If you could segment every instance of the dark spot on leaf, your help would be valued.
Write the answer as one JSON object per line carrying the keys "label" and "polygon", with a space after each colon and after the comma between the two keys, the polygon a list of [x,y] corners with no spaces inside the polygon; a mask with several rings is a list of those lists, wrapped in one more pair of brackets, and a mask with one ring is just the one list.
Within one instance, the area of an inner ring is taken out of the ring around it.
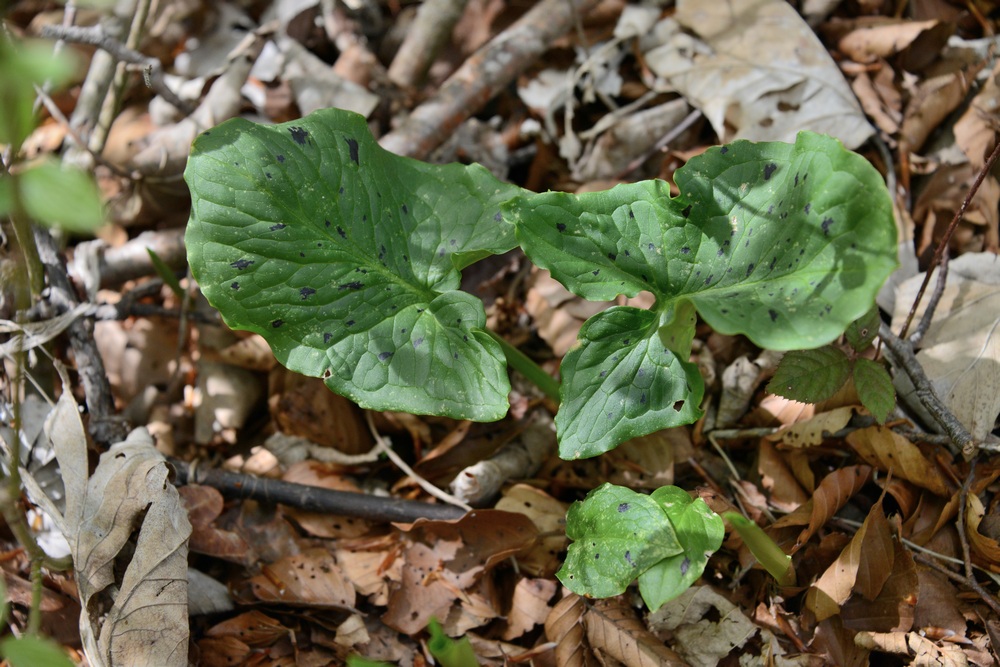
{"label": "dark spot on leaf", "polygon": [[677,400],[672,406],[674,411],[679,412],[683,409],[685,401],[683,400]]}
{"label": "dark spot on leaf", "polygon": [[834,224],[834,220],[832,218],[828,217],[822,221],[821,225],[824,235],[829,235],[829,228]]}
{"label": "dark spot on leaf", "polygon": [[240,163],[235,161],[233,162],[234,166],[238,167]]}
{"label": "dark spot on leaf", "polygon": [[688,204],[681,212],[684,218],[688,218],[690,214],[692,209],[692,205]]}
{"label": "dark spot on leaf", "polygon": [[626,503],[620,503],[617,508],[618,513],[623,513],[629,510],[630,506],[629,507],[629,503],[625,502]]}
{"label": "dark spot on leaf", "polygon": [[599,373],[599,377],[605,377],[607,373],[607,371],[602,371]]}
{"label": "dark spot on leaf", "polygon": [[241,259],[231,263],[230,266],[239,270],[243,270],[255,263],[255,261],[246,259]]}
{"label": "dark spot on leaf", "polygon": [[338,289],[341,290],[349,289],[354,290],[362,289],[364,286],[364,284],[358,281],[346,283],[338,286]]}
{"label": "dark spot on leaf", "polygon": [[596,277],[597,276],[599,275],[600,271],[599,269],[592,272],[592,275]]}
{"label": "dark spot on leaf", "polygon": [[685,246],[680,249],[681,253],[686,255],[690,253],[691,251],[690,247]]}
{"label": "dark spot on leaf", "polygon": [[354,325],[355,323],[356,322],[352,319],[353,320],[347,320],[345,323],[345,325],[349,327]]}
{"label": "dark spot on leaf", "polygon": [[609,419],[613,419],[614,417],[614,413],[612,412],[608,412],[607,414],[607,418]]}
{"label": "dark spot on leaf", "polygon": [[301,258],[305,258],[305,253],[301,252],[299,252],[300,259]]}
{"label": "dark spot on leaf", "polygon": [[329,369],[325,369],[322,375],[322,379],[327,379],[331,377],[333,372]]}
{"label": "dark spot on leaf", "polygon": [[719,311],[723,314],[728,314],[728,309],[722,309]]}
{"label": "dark spot on leaf", "polygon": [[285,161],[285,156],[282,154],[278,154],[276,157],[279,163],[284,163]]}
{"label": "dark spot on leaf", "polygon": [[343,195],[345,192],[345,190],[343,186],[340,186],[338,190],[338,194]]}
{"label": "dark spot on leaf", "polygon": [[391,357],[393,353],[391,352],[383,352],[378,355],[379,362],[380,361],[385,361]]}
{"label": "dark spot on leaf", "polygon": [[634,219],[635,218],[634,213],[630,208],[629,213],[629,215],[628,213],[630,219]]}
{"label": "dark spot on leaf", "polygon": [[725,252],[723,248],[719,248],[717,251],[717,257],[719,257],[723,256]]}
{"label": "dark spot on leaf", "polygon": [[273,328],[279,328],[284,324],[283,320],[279,319],[277,319],[271,322],[272,329]]}
{"label": "dark spot on leaf", "polygon": [[745,274],[748,278],[752,272],[755,266],[755,264],[754,263],[750,263],[747,268],[746,270],[746,274]]}
{"label": "dark spot on leaf", "polygon": [[234,290],[238,290],[240,289],[240,285],[239,282],[235,282],[235,281],[231,283],[231,288]]}
{"label": "dark spot on leaf", "polygon": [[631,557],[630,550],[627,550],[624,555],[624,559],[633,567],[637,567],[637,564],[633,561]]}
{"label": "dark spot on leaf", "polygon": [[424,339],[423,337],[419,337],[415,339],[414,339],[412,343],[412,344],[415,350],[417,348],[423,343]]}
{"label": "dark spot on leaf", "polygon": [[316,289],[309,287],[302,287],[299,291],[301,299],[304,300],[316,293]]}
{"label": "dark spot on leaf", "polygon": [[686,574],[690,566],[690,560],[685,557],[680,565],[680,571],[682,576]]}
{"label": "dark spot on leaf", "polygon": [[300,145],[304,145],[308,137],[308,133],[300,127],[296,126],[289,129],[291,136],[294,141]]}
{"label": "dark spot on leaf", "polygon": [[563,223],[557,223],[556,227],[557,229],[560,233],[565,231],[567,226]]}
{"label": "dark spot on leaf", "polygon": [[265,175],[267,179],[272,179],[272,176],[270,172],[265,172]]}
{"label": "dark spot on leaf", "polygon": [[773,270],[775,265],[777,261],[777,257],[773,257],[771,261],[769,266],[769,270]]}
{"label": "dark spot on leaf", "polygon": [[714,274],[710,274],[706,279],[704,283],[707,287],[711,282],[711,281],[714,276]]}
{"label": "dark spot on leaf", "polygon": [[608,253],[608,257],[611,261],[615,261],[617,259],[617,255],[614,253]]}
{"label": "dark spot on leaf", "polygon": [[804,211],[807,215],[810,211],[811,209],[811,203],[807,203],[804,208]]}
{"label": "dark spot on leaf", "polygon": [[282,223],[276,223],[270,227],[270,231],[275,231],[280,230],[286,227],[286,224]]}
{"label": "dark spot on leaf", "polygon": [[768,314],[772,322],[776,321],[778,317],[778,313],[774,310],[769,308],[768,313]]}
{"label": "dark spot on leaf", "polygon": [[600,556],[599,552],[594,554],[594,559],[597,560],[599,560]]}
{"label": "dark spot on leaf", "polygon": [[501,222],[503,218],[502,219],[502,214],[499,210],[494,216],[494,221],[497,222]]}
{"label": "dark spot on leaf", "polygon": [[325,344],[329,344],[330,340],[333,338],[333,334],[325,331],[324,336],[324,342]]}
{"label": "dark spot on leaf", "polygon": [[720,148],[720,153],[724,155],[727,153],[729,149],[728,146],[724,146]]}
{"label": "dark spot on leaf", "polygon": [[403,214],[408,214],[408,208],[406,204],[403,204],[401,207]]}
{"label": "dark spot on leaf", "polygon": [[640,404],[645,404],[647,400],[647,397],[645,393],[642,393],[641,397],[640,398]]}
{"label": "dark spot on leaf", "polygon": [[798,171],[795,175],[794,180],[794,186],[798,186],[799,182],[799,174]]}
{"label": "dark spot on leaf", "polygon": [[765,181],[769,180],[778,167],[775,163],[767,163],[764,168],[764,179]]}
{"label": "dark spot on leaf", "polygon": [[648,279],[646,275],[642,273],[641,278],[644,282],[648,282]]}
{"label": "dark spot on leaf", "polygon": [[767,210],[767,214],[770,215],[772,214],[774,209],[774,205],[773,204],[769,206]]}
{"label": "dark spot on leaf", "polygon": [[359,146],[357,140],[351,138],[347,138],[346,141],[349,149],[350,159],[357,164],[359,164]]}

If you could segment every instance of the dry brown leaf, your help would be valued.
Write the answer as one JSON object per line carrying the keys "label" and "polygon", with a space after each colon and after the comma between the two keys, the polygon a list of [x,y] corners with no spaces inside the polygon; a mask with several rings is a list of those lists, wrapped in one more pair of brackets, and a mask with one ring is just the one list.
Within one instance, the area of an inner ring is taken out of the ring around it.
{"label": "dry brown leaf", "polygon": [[757,468],[761,478],[761,485],[770,493],[769,502],[772,506],[783,512],[790,512],[809,501],[809,496],[800,486],[795,476],[782,457],[768,440],[762,439],[759,444]]}
{"label": "dry brown leaf", "polygon": [[249,567],[257,562],[258,555],[238,533],[216,527],[212,524],[222,512],[224,500],[220,492],[214,488],[198,485],[186,485],[178,490],[188,512],[192,530],[189,547],[192,552],[211,556]]}
{"label": "dry brown leaf", "polygon": [[197,642],[201,657],[199,664],[205,667],[228,667],[246,664],[253,652],[249,646],[234,636],[223,636],[221,637],[207,637]]}
{"label": "dry brown leaf", "polygon": [[516,557],[519,568],[528,575],[539,577],[551,577],[561,565],[562,561],[560,555],[566,547],[568,540],[565,535],[565,515],[567,506],[536,487],[524,484],[517,484],[508,488],[496,505],[497,510],[520,513],[530,518],[536,527],[540,536],[536,543]]}
{"label": "dry brown leaf", "polygon": [[368,452],[372,446],[372,437],[360,410],[354,403],[330,391],[320,379],[307,377],[277,367],[270,375],[268,403],[272,417],[285,434],[303,437],[316,444],[334,448],[344,453],[353,455]]}
{"label": "dry brown leaf", "polygon": [[261,574],[253,577],[247,582],[255,598],[264,602],[276,602],[290,605],[326,608],[353,609],[355,602],[355,591],[328,550],[324,548],[314,548],[263,566]]}
{"label": "dry brown leaf", "polygon": [[834,433],[845,427],[857,409],[853,407],[841,407],[821,413],[792,425],[766,437],[771,442],[779,443],[784,446],[797,448],[815,446],[822,444],[824,437],[824,433]]}
{"label": "dry brown leaf", "polygon": [[914,443],[884,426],[873,426],[850,433],[847,437],[847,441],[868,464],[883,471],[899,477],[941,496],[948,496],[950,492],[947,480],[934,463],[928,460]]}
{"label": "dry brown leaf", "polygon": [[934,20],[914,21],[884,17],[862,17],[849,22],[839,21],[828,25],[840,35],[837,39],[837,48],[858,63],[867,63],[903,53],[903,68],[914,71],[923,67],[936,57],[954,30],[954,26]]}
{"label": "dry brown leaf", "polygon": [[792,553],[798,550],[810,539],[812,535],[840,510],[854,494],[860,490],[871,476],[871,468],[867,466],[848,466],[827,475],[820,483],[809,502],[794,512],[783,517],[774,523],[773,528],[807,524],[806,528],[801,532],[792,549]]}
{"label": "dry brown leaf", "polygon": [[677,3],[676,22],[694,34],[688,35],[670,27],[669,19],[664,19],[644,42],[645,58],[650,68],[704,113],[723,143],[737,139],[794,141],[796,131],[807,129],[837,137],[849,148],[856,148],[873,133],[845,79],[819,39],[792,6],[782,0],[734,0],[724,3],[683,0]]}
{"label": "dry brown leaf", "polygon": [[584,624],[584,618],[588,612],[588,603],[578,595],[570,593],[552,608],[545,621],[545,634],[549,641],[555,644],[556,667],[589,667],[598,664],[586,642],[586,630]]}
{"label": "dry brown leaf", "polygon": [[673,665],[687,665],[683,659],[646,628],[645,624],[637,617],[633,609],[619,598],[595,600],[584,619],[588,641],[593,650],[619,661],[631,667],[663,667]]}
{"label": "dry brown leaf", "polygon": [[930,135],[950,113],[956,109],[966,97],[970,86],[981,66],[977,64],[940,74],[920,81],[909,102],[906,107],[899,135],[900,151],[918,152]]}
{"label": "dry brown leaf", "polygon": [[[891,541],[894,554],[892,559],[893,565],[878,594],[874,599],[869,600],[862,596],[854,595],[843,606],[840,612],[845,628],[856,630],[893,631],[908,631],[913,627],[914,611],[919,590],[919,582],[914,561],[909,551],[895,536]],[[875,572],[881,576],[885,564],[869,563],[870,567],[862,569],[859,573],[859,586],[862,582],[862,574],[866,572]],[[865,555],[865,562],[877,557],[877,555]]]}
{"label": "dry brown leaf", "polygon": [[[189,627],[187,613],[188,582],[187,561],[191,526],[175,488],[168,481],[169,469],[162,455],[157,452],[148,433],[141,427],[103,454],[83,497],[69,498],[79,490],[67,488],[66,524],[72,535],[70,540],[82,606],[90,612],[81,616],[81,634],[90,664],[97,666],[134,664],[187,665]],[[134,543],[131,559],[127,554]]]}
{"label": "dry brown leaf", "polygon": [[[370,522],[360,518],[335,515],[325,512],[310,512],[283,506],[283,513],[311,535],[324,538],[347,538],[358,537],[367,533],[371,528]],[[302,461],[291,465],[282,477],[284,481],[310,486],[346,492],[360,493],[361,489],[351,480],[340,473],[338,466],[317,461]]]}
{"label": "dry brown leaf", "polygon": [[288,636],[290,630],[275,619],[257,610],[253,610],[221,622],[208,629],[204,635],[211,638],[236,637],[248,646],[259,647],[269,646],[282,637]]}
{"label": "dry brown leaf", "polygon": [[948,645],[939,646],[930,640],[915,632],[901,632],[883,633],[866,631],[857,633],[855,640],[859,646],[882,652],[905,656],[911,661],[907,664],[933,667],[968,667],[969,661],[960,647]]}
{"label": "dry brown leaf", "polygon": [[969,544],[973,552],[983,560],[985,565],[993,572],[1000,572],[1000,543],[993,539],[982,534],[979,530],[985,516],[985,506],[976,494],[968,493],[966,502],[965,523]]}
{"label": "dry brown leaf", "polygon": [[819,623],[815,632],[815,647],[825,653],[826,664],[838,665],[838,667],[868,667],[870,649],[855,643],[855,633],[843,627],[840,616],[834,616]]}
{"label": "dry brown leaf", "polygon": [[977,170],[983,167],[987,157],[995,145],[998,119],[997,112],[1000,107],[1000,63],[998,61],[967,109],[954,125],[955,142],[968,158],[972,167]]}
{"label": "dry brown leaf", "polygon": [[882,66],[875,74],[874,78],[870,76],[868,72],[863,71],[854,78],[851,83],[852,88],[866,114],[871,118],[878,128],[888,135],[894,135],[898,130],[902,120],[901,99],[899,92],[893,84],[893,70],[887,66]]}
{"label": "dry brown leaf", "polygon": [[360,543],[356,541],[340,541],[335,552],[336,558],[348,579],[354,586],[359,595],[368,596],[372,604],[378,606],[387,605],[390,582],[400,582],[402,561],[397,558],[391,558],[390,553],[399,546],[399,535],[392,534],[375,540],[365,540]]}
{"label": "dry brown leaf", "polygon": [[552,579],[537,579],[523,578],[516,584],[507,621],[507,626],[504,630],[501,638],[508,641],[515,639],[530,631],[537,625],[544,624],[550,612],[549,602],[555,594],[557,589],[557,582]]}
{"label": "dry brown leaf", "polygon": [[947,638],[960,640],[966,637],[967,624],[962,612],[955,585],[941,574],[929,569],[922,568],[916,572],[919,583],[919,592],[914,612],[914,629],[919,631],[934,630]]}

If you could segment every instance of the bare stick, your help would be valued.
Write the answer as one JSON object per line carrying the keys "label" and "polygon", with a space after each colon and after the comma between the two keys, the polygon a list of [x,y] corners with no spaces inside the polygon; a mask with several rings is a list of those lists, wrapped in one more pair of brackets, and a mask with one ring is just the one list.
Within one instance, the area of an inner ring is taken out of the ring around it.
{"label": "bare stick", "polygon": [[192,107],[177,96],[164,82],[161,62],[156,59],[129,48],[116,39],[106,34],[100,26],[87,27],[47,25],[43,26],[40,33],[42,37],[58,39],[74,43],[87,44],[100,48],[122,62],[137,65],[149,74],[147,79],[151,88],[168,102],[186,115],[191,113]]}
{"label": "bare stick", "polygon": [[415,19],[408,31],[388,70],[390,79],[404,88],[417,86],[422,83],[432,63],[447,40],[466,7],[468,0],[427,0],[420,5]]}
{"label": "bare stick", "polygon": [[444,83],[435,95],[416,108],[400,127],[381,138],[382,147],[397,154],[424,159],[456,130],[459,125],[479,110],[547,50],[555,39],[572,29],[578,14],[584,12],[596,4],[596,0],[542,0],[520,19],[474,54]]}

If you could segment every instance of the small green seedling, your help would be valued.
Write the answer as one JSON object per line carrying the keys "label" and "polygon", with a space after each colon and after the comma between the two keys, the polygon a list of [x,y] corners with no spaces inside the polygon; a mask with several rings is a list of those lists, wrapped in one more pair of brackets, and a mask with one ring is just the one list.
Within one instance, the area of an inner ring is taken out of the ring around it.
{"label": "small green seedling", "polygon": [[727,512],[722,516],[729,521],[740,535],[746,545],[761,566],[782,586],[794,586],[796,582],[795,572],[791,565],[791,556],[785,554],[775,542],[756,524],[740,514],[733,512]]}
{"label": "small green seedling", "polygon": [[[185,174],[193,198],[186,240],[191,268],[202,290],[230,327],[258,332],[269,342],[278,360],[292,370],[323,379],[329,388],[367,408],[486,421],[501,419],[508,409],[508,362],[553,395],[556,384],[532,362],[487,329],[481,300],[459,290],[461,271],[476,260],[519,247],[577,296],[598,301],[648,291],[656,298],[651,310],[616,306],[591,317],[580,330],[578,345],[562,360],[557,427],[560,457],[574,459],[596,456],[629,439],[699,419],[705,383],[690,356],[697,316],[721,333],[745,335],[761,347],[782,350],[817,348],[833,341],[868,311],[880,286],[896,267],[896,230],[885,185],[874,167],[833,139],[803,131],[794,144],[737,142],[708,150],[676,172],[677,197],[663,180],[646,181],[588,194],[533,193],[497,180],[479,165],[430,165],[390,154],[378,146],[360,115],[330,108],[289,123],[265,127],[235,118],[197,138]],[[698,502],[681,502],[682,491],[668,487],[648,496],[601,488],[568,515],[567,531],[575,540],[560,576],[571,589],[590,595],[614,595],[635,579],[652,607],[680,592],[698,577],[722,532]],[[651,522],[634,530],[648,539],[634,551],[620,524],[622,503],[640,508]]]}

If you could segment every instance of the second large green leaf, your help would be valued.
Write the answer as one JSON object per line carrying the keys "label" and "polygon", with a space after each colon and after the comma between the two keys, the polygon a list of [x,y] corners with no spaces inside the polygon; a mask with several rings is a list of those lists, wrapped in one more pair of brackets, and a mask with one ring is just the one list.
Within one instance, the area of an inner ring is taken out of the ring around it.
{"label": "second large green leaf", "polygon": [[[896,266],[896,231],[887,190],[879,173],[862,157],[847,150],[833,138],[803,132],[794,144],[738,142],[709,150],[675,173],[680,194],[673,198],[665,181],[650,181],[621,185],[608,191],[575,195],[555,192],[513,200],[504,207],[528,256],[573,292],[587,299],[606,300],[647,290],[655,296],[654,317],[643,318],[634,335],[581,336],[580,347],[563,359],[563,379],[563,406],[558,417],[561,455],[567,458],[594,456],[630,438],[697,419],[697,410],[676,410],[680,393],[690,386],[689,403],[701,398],[686,371],[695,309],[717,332],[745,335],[761,347],[780,350],[810,348],[829,343],[869,309],[879,288]],[[632,363],[627,372],[609,373],[600,364],[580,365],[580,361],[634,357],[659,345],[661,391],[643,394],[639,386],[648,382],[650,367]],[[591,399],[571,402],[583,386]]]}
{"label": "second large green leaf", "polygon": [[498,344],[484,331],[485,315],[481,301],[458,290],[461,269],[475,258],[509,250],[516,245],[512,227],[500,218],[500,204],[522,190],[499,181],[480,166],[432,165],[392,155],[378,146],[360,115],[330,108],[290,123],[265,127],[236,118],[198,137],[185,173],[192,195],[192,215],[185,235],[190,264],[202,290],[231,327],[258,332],[269,342],[278,360],[293,371],[323,378],[330,388],[366,407],[489,421],[501,418],[507,412],[509,385],[504,356]]}

